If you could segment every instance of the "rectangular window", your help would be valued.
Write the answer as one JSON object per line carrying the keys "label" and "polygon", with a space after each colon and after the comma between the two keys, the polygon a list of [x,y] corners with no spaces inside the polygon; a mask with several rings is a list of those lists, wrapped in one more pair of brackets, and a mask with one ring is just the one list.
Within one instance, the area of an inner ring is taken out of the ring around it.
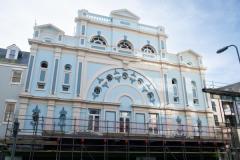
{"label": "rectangular window", "polygon": [[179,97],[174,97],[174,102],[177,103],[179,102]]}
{"label": "rectangular window", "polygon": [[197,98],[197,92],[195,88],[192,89],[193,95],[194,96],[192,97]]}
{"label": "rectangular window", "polygon": [[195,105],[199,104],[199,100],[197,99],[193,99],[193,102]]}
{"label": "rectangular window", "polygon": [[217,126],[219,126],[218,116],[216,115],[214,115],[214,119],[216,127]]}
{"label": "rectangular window", "polygon": [[165,59],[166,57],[166,55],[163,51],[162,56],[162,58]]}
{"label": "rectangular window", "polygon": [[216,105],[214,101],[211,101],[212,106],[212,110],[216,112]]}
{"label": "rectangular window", "polygon": [[70,73],[65,73],[64,82],[64,84],[69,84],[70,82]]}
{"label": "rectangular window", "polygon": [[39,33],[39,31],[35,31],[34,33],[34,37],[38,37]]}
{"label": "rectangular window", "polygon": [[85,35],[85,25],[82,25],[82,35]]}
{"label": "rectangular window", "polygon": [[65,72],[64,75],[63,83],[62,87],[62,91],[66,91],[65,92],[69,91],[70,87],[70,73],[69,72]]}
{"label": "rectangular window", "polygon": [[46,73],[46,71],[45,70],[41,70],[40,75],[40,81],[43,82],[45,81]]}
{"label": "rectangular window", "polygon": [[164,49],[165,49],[165,45],[163,40],[161,40],[161,48]]}
{"label": "rectangular window", "polygon": [[84,45],[84,39],[81,39],[81,45]]}
{"label": "rectangular window", "polygon": [[12,83],[20,83],[21,81],[22,71],[20,70],[13,70],[12,73],[12,81],[11,79]]}
{"label": "rectangular window", "polygon": [[40,72],[39,82],[37,83],[38,89],[44,89],[45,87],[46,74],[46,70],[42,69]]}
{"label": "rectangular window", "polygon": [[12,122],[13,121],[13,117],[15,108],[15,103],[11,102],[7,102],[6,105],[4,117],[4,122],[9,122],[7,121]]}
{"label": "rectangular window", "polygon": [[58,38],[59,41],[62,41],[62,35],[59,35]]}

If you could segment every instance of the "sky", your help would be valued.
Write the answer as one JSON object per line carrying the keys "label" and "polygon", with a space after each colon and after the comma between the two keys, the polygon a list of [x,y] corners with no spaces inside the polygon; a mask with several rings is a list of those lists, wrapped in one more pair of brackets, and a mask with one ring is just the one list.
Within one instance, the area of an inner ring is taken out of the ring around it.
{"label": "sky", "polygon": [[234,44],[238,46],[240,51],[240,0],[152,0],[66,0],[9,0],[5,1],[1,1],[0,10],[0,47],[5,48],[13,43],[19,46],[21,50],[29,51],[30,47],[27,39],[32,37],[34,24],[37,23],[37,25],[51,23],[64,30],[66,35],[73,35],[75,24],[74,19],[77,15],[78,9],[86,9],[90,12],[108,16],[112,10],[126,8],[140,17],[140,23],[156,26],[160,25],[164,26],[168,36],[167,43],[167,50],[171,53],[175,53],[191,49],[203,56],[203,64],[207,67],[206,76],[207,81],[221,82],[217,85],[231,84],[240,81],[240,64],[235,49],[231,48],[219,55],[216,54],[216,50],[230,44]]}

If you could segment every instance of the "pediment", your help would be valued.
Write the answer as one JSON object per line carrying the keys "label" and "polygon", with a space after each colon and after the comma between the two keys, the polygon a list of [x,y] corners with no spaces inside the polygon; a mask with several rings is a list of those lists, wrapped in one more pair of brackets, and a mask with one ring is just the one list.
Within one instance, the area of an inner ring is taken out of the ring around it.
{"label": "pediment", "polygon": [[36,28],[45,29],[52,29],[58,32],[64,33],[64,31],[63,31],[54,25],[52,24],[46,24],[42,25],[35,26]]}
{"label": "pediment", "polygon": [[111,17],[113,17],[125,19],[135,21],[139,21],[140,18],[138,16],[126,9],[120,9],[118,10],[113,10],[110,14]]}
{"label": "pediment", "polygon": [[201,55],[190,49],[179,53],[177,53],[181,55],[182,54],[190,54],[196,57],[203,57]]}

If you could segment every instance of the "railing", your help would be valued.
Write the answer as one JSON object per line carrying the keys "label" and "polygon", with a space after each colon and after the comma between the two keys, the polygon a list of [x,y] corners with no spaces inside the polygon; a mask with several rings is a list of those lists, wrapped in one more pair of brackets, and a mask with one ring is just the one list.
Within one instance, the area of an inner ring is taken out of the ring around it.
{"label": "railing", "polygon": [[[164,32],[164,27],[160,26],[156,27],[148,25],[131,22],[129,22],[129,24],[133,23],[134,25],[130,26],[132,25],[126,25],[129,27],[133,29],[145,32],[147,32],[155,34],[160,33],[164,33],[165,31]],[[90,20],[101,23],[109,24],[113,24],[112,18],[110,17],[100,15],[92,13],[86,12],[83,13],[85,14],[81,14],[79,15],[87,18]],[[122,24],[120,20],[120,23],[117,25],[123,26],[120,24]],[[125,27],[127,26],[125,25],[124,25]]]}
{"label": "railing", "polygon": [[[131,136],[157,137],[171,138],[186,139],[204,139],[225,140],[230,139],[230,132],[229,128],[223,127],[197,126],[177,124],[161,124],[149,123],[125,122],[111,121],[102,120],[94,119],[96,120],[76,119],[65,119],[44,117],[40,117],[37,121],[33,121],[32,116],[19,116],[18,120],[21,126],[18,135],[28,135],[35,134],[41,136],[53,136],[59,134],[66,136],[82,135],[95,136],[111,135],[112,136]],[[8,124],[8,131],[11,131],[6,133],[6,136],[11,136],[12,126]]]}
{"label": "railing", "polygon": [[113,20],[109,17],[104,16],[92,13],[87,12],[89,13],[85,14],[87,15],[85,16],[91,20],[103,23],[111,23],[112,21]]}

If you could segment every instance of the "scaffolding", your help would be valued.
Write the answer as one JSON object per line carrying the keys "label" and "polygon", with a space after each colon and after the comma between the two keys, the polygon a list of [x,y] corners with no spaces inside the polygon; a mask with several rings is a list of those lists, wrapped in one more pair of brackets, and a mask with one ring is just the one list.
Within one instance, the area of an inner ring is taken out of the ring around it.
{"label": "scaffolding", "polygon": [[13,125],[8,123],[5,138],[6,147],[3,151],[6,155],[11,153],[15,142],[15,146],[16,156],[21,156],[23,160],[45,160],[50,159],[61,160],[66,159],[77,160],[108,160],[113,159],[118,160],[155,160],[159,159],[164,160],[201,160],[208,159],[219,160],[219,157],[227,157],[227,147],[229,146],[231,137],[229,128],[224,127],[206,126],[192,126],[179,124],[175,125],[171,124],[156,124],[129,122],[127,125],[122,125],[123,122],[111,121],[76,119],[69,119],[62,115],[58,118],[46,117],[40,117],[34,114],[30,116],[18,116],[18,121],[21,125],[15,140],[13,136]]}

